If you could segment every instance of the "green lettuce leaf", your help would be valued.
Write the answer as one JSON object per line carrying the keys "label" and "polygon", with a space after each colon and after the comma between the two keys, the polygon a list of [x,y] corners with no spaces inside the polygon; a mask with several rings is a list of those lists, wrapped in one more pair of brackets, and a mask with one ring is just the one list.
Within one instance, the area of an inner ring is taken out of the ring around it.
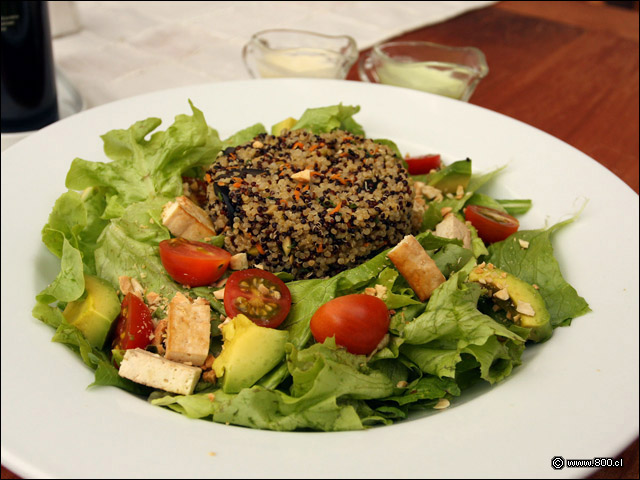
{"label": "green lettuce leaf", "polygon": [[110,221],[98,240],[95,256],[97,274],[117,288],[119,284],[118,278],[124,275],[137,279],[145,290],[155,292],[169,300],[178,292],[200,296],[208,300],[214,310],[224,313],[222,303],[213,296],[213,289],[206,287],[187,289],[172,280],[162,264],[159,254],[158,242],[170,238],[170,234],[160,221],[162,208],[170,199],[166,197],[153,197],[146,201],[135,203],[126,208],[122,217]]}
{"label": "green lettuce leaf", "polygon": [[167,130],[153,133],[149,139],[145,138],[159,126],[161,122],[158,118],[150,118],[136,123],[125,130],[113,130],[102,136],[105,154],[113,161],[108,163],[87,161],[78,158],[73,161],[66,179],[67,188],[80,190],[90,187],[107,187],[113,190],[114,194],[109,200],[111,210],[120,210],[114,206],[125,207],[135,202],[142,201],[157,195],[172,197],[180,195],[182,191],[182,183],[181,174],[192,167],[208,165],[214,160],[222,145],[216,131],[209,128],[202,113],[190,103],[193,116],[178,115],[174,123]]}
{"label": "green lettuce leaf", "polygon": [[475,192],[465,205],[477,205],[492,208],[501,212],[510,214],[511,215],[521,215],[527,213],[530,209],[532,205],[532,201],[528,199],[496,199],[484,194]]}
{"label": "green lettuce leaf", "polygon": [[[551,237],[554,232],[572,222],[573,218],[557,224],[548,229],[521,231],[517,232],[502,242],[495,243],[490,246],[487,261],[528,283],[537,285],[550,314],[550,322],[555,327],[562,325],[569,325],[571,320],[590,311],[589,305],[563,277],[558,263],[553,253]],[[519,240],[527,241],[530,245],[526,249],[521,246]]]}
{"label": "green lettuce leaf", "polygon": [[222,149],[229,147],[234,147],[249,142],[253,139],[260,134],[267,132],[263,124],[258,123],[239,131],[222,142]]}
{"label": "green lettuce leaf", "polygon": [[360,110],[360,106],[345,106],[341,104],[332,106],[307,109],[291,130],[302,129],[307,129],[316,134],[330,132],[336,129],[341,129],[359,135],[364,135],[364,131],[361,125],[356,122],[352,117]]}
{"label": "green lettuce leaf", "polygon": [[287,362],[293,381],[290,396],[278,390],[268,390],[260,386],[244,389],[237,394],[226,394],[219,390],[187,396],[177,396],[157,394],[150,399],[153,404],[172,408],[192,418],[210,418],[214,421],[256,428],[287,431],[305,429],[329,431],[356,430],[364,428],[364,424],[384,422],[384,417],[374,414],[372,410],[357,400],[388,397],[393,391],[393,383],[382,371],[366,368],[365,357],[348,354],[345,350],[336,348],[331,340],[324,344],[317,344],[305,350],[299,350],[289,343],[287,347]]}
{"label": "green lettuce leaf", "polygon": [[62,320],[58,326],[54,335],[52,341],[62,343],[80,355],[82,359],[87,366],[95,371],[95,379],[93,385],[114,386],[138,395],[147,395],[152,391],[148,388],[119,376],[117,371],[105,353],[91,346],[82,333],[77,328]]}
{"label": "green lettuce leaf", "polygon": [[441,377],[455,377],[456,366],[462,359],[462,354],[466,353],[475,357],[480,364],[482,378],[492,383],[500,380],[510,373],[513,366],[518,364],[520,356],[525,340],[504,326],[478,310],[477,305],[481,290],[480,285],[463,283],[461,279],[466,278],[468,269],[475,262],[471,261],[464,269],[452,275],[450,279],[435,290],[428,303],[425,311],[405,325],[402,331],[402,338],[406,341],[400,348],[401,353],[417,365],[425,373]]}
{"label": "green lettuce leaf", "polygon": [[461,392],[458,386],[454,380],[449,378],[439,378],[435,376],[429,376],[418,379],[406,388],[404,394],[391,396],[383,400],[392,401],[400,405],[406,405],[418,403],[431,406],[435,405],[438,399],[448,396],[459,396]]}
{"label": "green lettuce leaf", "polygon": [[54,281],[41,292],[37,295],[36,300],[40,303],[49,304],[58,301],[69,302],[77,299],[84,293],[84,279],[82,258],[79,250],[73,247],[67,239],[63,236],[63,242],[61,262],[61,269]]}

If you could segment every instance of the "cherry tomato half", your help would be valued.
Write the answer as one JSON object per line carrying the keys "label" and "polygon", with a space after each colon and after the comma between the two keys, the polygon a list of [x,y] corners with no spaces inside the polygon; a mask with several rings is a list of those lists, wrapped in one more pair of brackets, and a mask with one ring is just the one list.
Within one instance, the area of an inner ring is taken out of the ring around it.
{"label": "cherry tomato half", "polygon": [[336,344],[345,347],[350,353],[367,355],[374,351],[388,331],[390,321],[388,309],[382,300],[374,296],[362,294],[352,294],[332,299],[320,307],[313,316],[310,323],[311,331],[317,342],[324,342],[327,337],[335,337]]}
{"label": "cherry tomato half", "polygon": [[439,169],[441,166],[441,158],[440,154],[429,154],[423,156],[406,158],[405,161],[407,162],[408,170],[410,175],[416,175],[429,173],[432,169]]}
{"label": "cherry tomato half", "polygon": [[231,258],[231,254],[221,248],[202,242],[187,240],[183,238],[174,238],[167,240],[163,240],[159,245],[160,258],[166,271],[176,282],[193,287],[209,285],[220,278],[225,272],[228,267]]}
{"label": "cherry tomato half", "polygon": [[476,205],[470,205],[464,209],[465,219],[471,222],[478,232],[478,234],[484,242],[489,243],[497,242],[505,239],[518,230],[519,226],[519,220],[508,214],[488,207]]}
{"label": "cherry tomato half", "polygon": [[117,320],[112,343],[113,348],[122,350],[140,348],[144,349],[151,342],[151,338],[155,328],[150,311],[146,304],[137,296],[132,293],[128,293],[125,297],[121,305],[121,313]]}
{"label": "cherry tomato half", "polygon": [[260,326],[272,328],[277,328],[285,319],[291,309],[291,294],[284,282],[271,273],[260,269],[249,269],[235,272],[227,279],[224,292],[224,304],[226,313],[230,317],[234,317],[239,314],[243,314]]}

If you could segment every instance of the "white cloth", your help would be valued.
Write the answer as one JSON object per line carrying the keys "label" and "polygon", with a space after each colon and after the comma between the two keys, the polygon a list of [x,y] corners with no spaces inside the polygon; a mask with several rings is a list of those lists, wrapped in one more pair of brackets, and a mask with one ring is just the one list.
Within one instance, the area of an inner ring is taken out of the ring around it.
{"label": "white cloth", "polygon": [[[440,22],[470,10],[484,7],[493,3],[489,1],[431,1],[415,2],[393,1],[372,2],[366,1],[281,1],[207,1],[89,1],[75,2],[81,30],[53,39],[54,61],[75,86],[83,98],[87,108],[132,96],[162,89],[216,81],[249,79],[241,57],[242,47],[256,31],[274,28],[293,28],[329,34],[347,34],[354,38],[360,50],[384,40],[423,26]],[[61,21],[56,11],[56,1],[50,2],[52,22]]]}

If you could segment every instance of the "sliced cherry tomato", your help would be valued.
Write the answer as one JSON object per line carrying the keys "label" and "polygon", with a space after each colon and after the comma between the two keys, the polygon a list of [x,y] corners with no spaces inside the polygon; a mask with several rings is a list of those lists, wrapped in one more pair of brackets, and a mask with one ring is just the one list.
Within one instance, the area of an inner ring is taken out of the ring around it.
{"label": "sliced cherry tomato", "polygon": [[224,304],[226,313],[230,317],[234,317],[239,314],[243,314],[260,326],[272,328],[277,328],[285,319],[291,309],[291,294],[285,283],[273,274],[261,269],[249,269],[235,272],[227,279],[224,292]]}
{"label": "sliced cherry tomato", "polygon": [[478,232],[478,234],[484,242],[489,243],[497,242],[505,239],[518,230],[519,226],[519,220],[508,214],[488,207],[476,205],[470,205],[464,209],[465,219],[471,222]]}
{"label": "sliced cherry tomato", "polygon": [[409,174],[414,175],[425,174],[430,172],[432,170],[441,168],[441,158],[440,154],[429,154],[423,156],[406,158],[405,161],[407,162]]}
{"label": "sliced cherry tomato", "polygon": [[159,247],[160,257],[165,270],[176,282],[193,287],[209,285],[220,278],[225,272],[228,267],[231,258],[231,254],[221,248],[202,242],[187,240],[183,238],[175,238],[160,242]]}
{"label": "sliced cherry tomato", "polygon": [[336,344],[345,347],[350,353],[368,355],[378,346],[388,331],[390,321],[388,309],[382,300],[374,296],[362,294],[352,294],[333,299],[321,306],[312,317],[310,324],[310,329],[317,342],[324,342],[327,337],[335,337]]}
{"label": "sliced cherry tomato", "polygon": [[125,297],[121,305],[121,313],[117,320],[112,343],[113,348],[123,350],[139,348],[145,349],[151,342],[151,338],[155,328],[150,311],[146,304],[137,296],[132,293],[128,293]]}

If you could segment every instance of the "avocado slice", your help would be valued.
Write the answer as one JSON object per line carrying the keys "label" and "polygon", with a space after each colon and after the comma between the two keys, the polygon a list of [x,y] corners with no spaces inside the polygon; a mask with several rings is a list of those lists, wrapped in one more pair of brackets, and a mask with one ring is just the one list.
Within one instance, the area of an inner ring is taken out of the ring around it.
{"label": "avocado slice", "polygon": [[550,321],[550,316],[543,299],[539,292],[531,285],[515,276],[495,267],[490,264],[486,266],[476,266],[469,275],[469,281],[480,283],[495,303],[507,311],[513,322],[520,326],[531,329],[528,339],[537,342],[542,342],[551,337],[553,330]]}
{"label": "avocado slice", "polygon": [[451,193],[455,194],[459,185],[460,185],[466,190],[471,177],[472,169],[472,164],[471,159],[468,158],[464,160],[457,161],[429,175],[428,180],[428,185],[432,186],[439,189],[444,193]]}
{"label": "avocado slice", "polygon": [[221,382],[222,390],[226,393],[237,393],[244,388],[250,387],[279,363],[285,355],[285,345],[288,339],[288,331],[258,326],[244,315],[239,314],[229,322],[221,325],[223,340],[223,349],[221,354],[214,360],[212,368]]}
{"label": "avocado slice", "polygon": [[105,342],[112,324],[120,313],[121,304],[115,289],[105,281],[95,276],[85,275],[85,295],[79,299],[68,303],[62,314],[66,320],[81,331],[93,347],[101,349]]}
{"label": "avocado slice", "polygon": [[291,129],[298,121],[294,118],[290,117],[272,126],[271,131],[271,135],[278,136],[285,129]]}

